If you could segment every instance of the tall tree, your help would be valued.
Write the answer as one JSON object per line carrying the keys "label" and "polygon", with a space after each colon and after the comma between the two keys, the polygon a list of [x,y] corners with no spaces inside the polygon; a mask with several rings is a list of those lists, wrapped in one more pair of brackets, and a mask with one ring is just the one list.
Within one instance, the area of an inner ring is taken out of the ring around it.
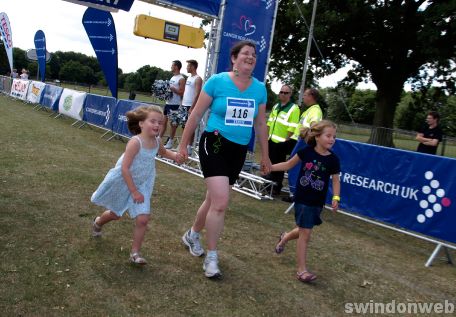
{"label": "tall tree", "polygon": [[[311,54],[312,73],[320,77],[336,70],[352,62],[356,62],[353,70],[349,72],[345,82],[354,85],[363,80],[371,80],[377,87],[374,126],[392,128],[395,110],[400,99],[405,81],[420,85],[424,82],[430,83],[435,79],[442,80],[446,90],[452,92],[456,92],[455,79],[452,74],[456,67],[456,1],[452,0],[333,0],[318,2],[318,7],[314,35],[317,40],[324,58],[320,58],[314,45]],[[308,31],[300,12],[301,10],[305,19],[309,22],[313,1],[304,4],[302,0],[282,0],[279,6],[272,52],[271,71],[280,78],[287,73],[299,73],[303,70],[304,55]],[[377,144],[392,146],[392,136],[389,132],[381,138],[374,132],[370,141]]]}

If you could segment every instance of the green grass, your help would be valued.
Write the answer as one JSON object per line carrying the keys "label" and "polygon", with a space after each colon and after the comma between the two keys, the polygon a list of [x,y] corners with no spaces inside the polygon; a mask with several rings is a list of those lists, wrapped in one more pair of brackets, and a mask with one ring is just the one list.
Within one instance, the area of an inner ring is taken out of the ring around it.
{"label": "green grass", "polygon": [[144,268],[131,267],[127,261],[131,242],[132,222],[128,217],[106,226],[101,240],[90,237],[90,221],[103,210],[90,203],[90,196],[124,150],[125,144],[117,141],[107,142],[101,139],[101,132],[92,128],[77,129],[70,126],[73,120],[50,118],[47,112],[33,110],[31,106],[0,95],[0,115],[2,119],[2,134],[0,138],[0,285],[0,309],[2,316],[343,316],[345,302],[431,302],[456,301],[456,269],[438,258],[430,269],[423,264],[435,246],[429,243],[343,216],[325,212],[323,225],[315,230],[309,251],[309,265],[320,277],[314,285],[305,285],[295,280],[295,243],[290,243],[282,256],[274,255],[273,248],[279,232],[294,227],[294,216],[282,214],[288,205],[278,201],[258,201],[232,191],[232,200],[226,218],[226,225],[219,247],[224,278],[220,281],[209,281],[202,275],[202,258],[191,257],[180,242],[181,235],[191,224],[205,190],[203,180],[157,161],[157,177],[152,202],[154,212],[142,251],[150,264]]}

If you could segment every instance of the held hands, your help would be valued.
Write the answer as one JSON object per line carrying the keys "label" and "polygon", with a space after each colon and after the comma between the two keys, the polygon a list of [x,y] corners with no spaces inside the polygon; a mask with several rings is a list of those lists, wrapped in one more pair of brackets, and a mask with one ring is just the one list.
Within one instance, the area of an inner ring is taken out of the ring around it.
{"label": "held hands", "polygon": [[133,201],[134,203],[139,204],[143,203],[144,201],[144,197],[137,189],[136,191],[132,193]]}
{"label": "held hands", "polygon": [[178,147],[176,155],[176,159],[175,159],[178,164],[181,164],[185,162],[188,158],[188,154],[187,147],[183,145],[182,146],[182,142]]}
{"label": "held hands", "polygon": [[269,157],[264,157],[261,159],[260,166],[260,170],[262,175],[266,175],[270,173],[272,169],[272,165],[270,160]]}

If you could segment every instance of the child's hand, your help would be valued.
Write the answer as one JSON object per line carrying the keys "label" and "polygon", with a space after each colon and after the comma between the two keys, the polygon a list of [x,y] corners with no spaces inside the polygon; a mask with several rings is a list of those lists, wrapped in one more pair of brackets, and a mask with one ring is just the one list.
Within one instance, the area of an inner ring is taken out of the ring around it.
{"label": "child's hand", "polygon": [[139,204],[144,202],[144,197],[137,189],[136,191],[132,193],[133,201],[135,203]]}
{"label": "child's hand", "polygon": [[182,154],[178,152],[176,152],[175,159],[175,161],[179,164],[185,163],[184,162],[185,160]]}
{"label": "child's hand", "polygon": [[336,212],[339,206],[339,202],[336,200],[332,200],[332,206],[333,212]]}

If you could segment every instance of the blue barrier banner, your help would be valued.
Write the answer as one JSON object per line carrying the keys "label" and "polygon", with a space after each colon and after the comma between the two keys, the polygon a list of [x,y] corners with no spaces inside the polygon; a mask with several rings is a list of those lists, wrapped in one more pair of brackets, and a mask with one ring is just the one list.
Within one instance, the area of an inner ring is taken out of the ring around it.
{"label": "blue barrier banner", "polygon": [[333,149],[340,159],[341,163],[341,208],[407,229],[450,242],[456,243],[456,184],[455,180],[456,163],[455,159],[383,147],[343,140],[337,140]]}
{"label": "blue barrier banner", "polygon": [[231,70],[230,48],[237,42],[241,40],[250,40],[256,44],[256,49],[257,61],[253,76],[262,82],[264,82],[266,76],[266,72],[269,56],[269,49],[272,44],[272,34],[276,4],[276,0],[266,0],[262,1],[256,0],[234,0],[227,2],[225,9],[222,28],[220,51],[217,66],[217,73],[223,72]]}
{"label": "blue barrier banner", "polygon": [[143,105],[143,103],[126,100],[118,100],[115,110],[113,114],[113,125],[112,132],[128,137],[132,137],[133,136],[128,129],[127,124],[126,112],[127,112],[136,108],[139,106]]}
{"label": "blue barrier banner", "polygon": [[82,22],[96,55],[104,74],[113,98],[117,98],[118,73],[118,57],[116,33],[114,22],[111,13],[93,8],[88,8],[85,12],[83,16]]}
{"label": "blue barrier banner", "polygon": [[[301,164],[297,164],[297,165],[288,171],[288,179],[289,187],[290,191],[294,194],[296,189],[296,184],[298,179],[299,171],[301,167]],[[292,152],[290,156],[290,158],[295,155],[298,151],[306,147],[308,145],[301,139],[299,139]],[[339,139],[336,141],[339,142]]]}
{"label": "blue barrier banner", "polygon": [[[338,139],[333,148],[341,163],[341,199],[340,208],[384,222],[446,241],[456,243],[456,231],[454,227],[456,220],[456,182],[454,181],[456,168],[456,160],[449,158],[401,150]],[[294,192],[300,167],[299,163],[294,169],[287,172],[291,191]],[[301,139],[293,151],[292,155],[307,145]],[[326,203],[331,204],[332,190],[330,185]]]}
{"label": "blue barrier banner", "polygon": [[49,108],[56,112],[58,111],[59,105],[59,100],[61,95],[63,91],[63,88],[58,86],[50,85],[46,84],[40,101],[40,104],[44,106],[45,107]]}
{"label": "blue barrier banner", "polygon": [[44,32],[42,30],[38,30],[35,34],[34,39],[35,47],[38,60],[39,71],[39,75],[42,82],[46,81],[45,80],[46,70],[46,41]]}
{"label": "blue barrier banner", "polygon": [[116,107],[117,102],[115,98],[90,94],[87,94],[85,102],[83,108],[83,121],[97,126],[108,130],[112,130],[113,126],[113,113]]}

